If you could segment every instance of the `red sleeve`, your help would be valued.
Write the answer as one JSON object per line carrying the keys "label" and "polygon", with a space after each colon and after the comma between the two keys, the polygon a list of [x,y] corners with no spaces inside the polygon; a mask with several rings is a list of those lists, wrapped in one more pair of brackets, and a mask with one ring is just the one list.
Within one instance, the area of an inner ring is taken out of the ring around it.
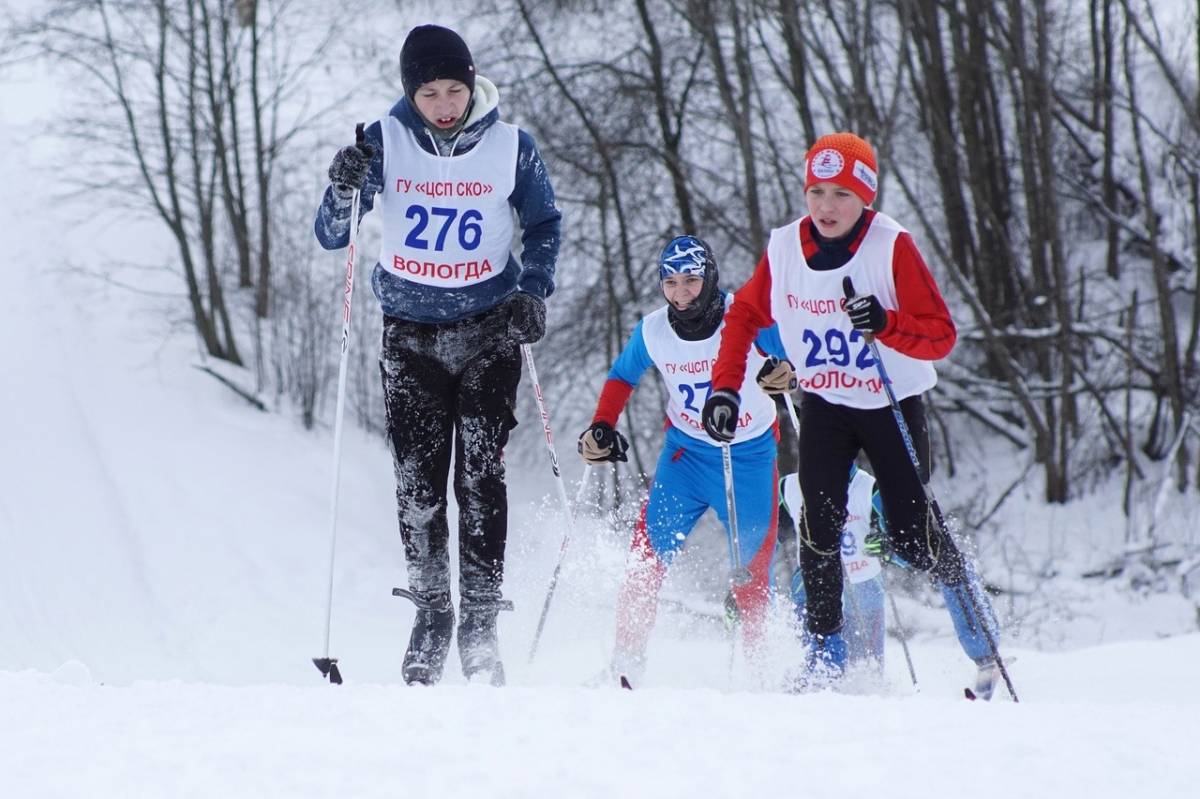
{"label": "red sleeve", "polygon": [[725,315],[717,361],[713,368],[713,390],[724,390],[738,391],[744,381],[748,351],[760,328],[769,327],[773,322],[770,303],[771,283],[770,263],[765,252],[748,282],[735,293],[735,300]]}
{"label": "red sleeve", "polygon": [[634,386],[630,385],[622,380],[610,378],[606,382],[601,392],[593,418],[593,425],[597,422],[604,422],[615,428],[623,410],[634,390]]}
{"label": "red sleeve", "polygon": [[908,356],[924,360],[938,360],[949,354],[956,341],[956,328],[938,287],[910,234],[902,233],[896,240],[893,257],[893,272],[898,302],[898,310],[888,310],[888,324],[878,336],[879,340],[891,348]]}

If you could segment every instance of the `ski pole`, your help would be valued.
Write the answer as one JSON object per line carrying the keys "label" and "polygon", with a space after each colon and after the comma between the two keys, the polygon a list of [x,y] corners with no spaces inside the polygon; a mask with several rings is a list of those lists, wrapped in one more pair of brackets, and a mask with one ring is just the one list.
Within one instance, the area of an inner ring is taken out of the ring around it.
{"label": "ski pole", "polygon": [[[324,678],[328,677],[331,684],[341,684],[342,680],[337,659],[329,657],[339,492],[341,448],[348,361],[348,351],[351,327],[351,315],[354,284],[354,270],[359,219],[361,189],[355,189],[351,204],[351,225],[347,253],[343,298],[342,327],[334,435],[334,446],[331,493],[329,564],[328,587],[326,601],[323,657],[312,659]],[[356,147],[365,147],[364,123],[357,123],[355,130]]]}
{"label": "ski pole", "polygon": [[[530,652],[529,663],[534,659],[555,589],[567,546],[571,527],[574,522],[574,516],[560,470],[548,412],[538,377],[530,344],[521,344],[521,351],[530,375],[541,419],[552,470],[566,523],[563,540],[560,546],[559,559],[552,577]],[[590,473],[590,468],[585,471],[579,490],[580,502]]]}
{"label": "ski pole", "polygon": [[913,662],[907,642],[908,635],[901,620],[898,610],[897,604],[893,595],[887,589],[885,583],[885,592],[888,596],[891,605],[893,618],[897,626],[898,632],[910,677],[915,689],[919,692],[920,688],[915,671]]}
{"label": "ski pole", "polygon": [[[528,663],[532,663],[535,657],[546,622],[559,577],[565,558],[570,536],[568,531],[563,536],[558,555],[558,559],[549,584],[528,658]],[[577,494],[574,507],[578,508],[581,504],[592,472],[592,466],[588,465],[585,469]],[[573,523],[573,518],[569,521]]]}
{"label": "ski pole", "polygon": [[[732,632],[740,618],[740,609],[733,591],[736,587],[748,584],[753,578],[748,568],[744,567],[741,560],[740,542],[732,466],[731,446],[729,442],[721,442],[721,448],[727,513],[729,521],[729,528],[733,568],[730,577],[730,589],[726,596],[725,607],[727,616],[733,611],[733,624],[730,628]],[[736,654],[736,636],[730,638],[729,678],[732,683],[734,665]]]}
{"label": "ski pole", "polygon": [[[957,551],[957,546],[951,536],[937,500],[928,481],[921,479],[921,469],[912,436],[891,386],[890,382],[873,333],[864,333],[898,428],[911,463],[922,486],[928,508],[927,515],[932,515],[943,539],[943,545],[951,547]],[[1009,675],[992,634],[984,620],[977,597],[969,579],[964,579],[967,595],[971,605],[971,610],[978,623],[1014,703],[1019,701]],[[851,277],[847,276],[843,279],[843,291],[848,302],[856,297]],[[961,595],[955,592],[964,613],[968,610],[962,601]]]}
{"label": "ski pole", "polygon": [[740,543],[732,465],[731,446],[727,441],[721,444],[726,503],[729,525],[733,570],[731,576],[731,584],[735,587],[749,583],[752,579],[749,569],[743,566],[741,560]]}

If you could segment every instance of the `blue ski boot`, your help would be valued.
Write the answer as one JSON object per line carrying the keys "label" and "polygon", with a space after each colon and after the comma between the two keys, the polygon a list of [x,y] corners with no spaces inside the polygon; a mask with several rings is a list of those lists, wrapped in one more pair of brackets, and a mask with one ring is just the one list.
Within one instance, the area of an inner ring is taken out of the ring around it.
{"label": "blue ski boot", "polygon": [[799,675],[795,678],[793,687],[796,692],[808,692],[833,687],[841,678],[845,671],[848,654],[848,646],[843,634],[839,631],[823,635],[808,633],[804,633],[804,641],[807,648],[804,666]]}

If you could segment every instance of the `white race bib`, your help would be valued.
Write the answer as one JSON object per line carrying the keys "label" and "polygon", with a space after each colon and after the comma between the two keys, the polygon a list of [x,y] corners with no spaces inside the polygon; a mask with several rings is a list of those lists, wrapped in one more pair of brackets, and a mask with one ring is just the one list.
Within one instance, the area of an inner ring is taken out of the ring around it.
{"label": "white race bib", "polygon": [[[889,404],[870,346],[860,331],[854,330],[845,311],[843,279],[850,276],[857,295],[875,294],[884,309],[898,308],[893,269],[893,252],[897,237],[905,230],[887,215],[876,213],[856,253],[844,266],[830,270],[814,270],[807,265],[800,243],[800,219],[771,233],[767,252],[771,271],[771,314],[778,324],[783,343],[795,367],[800,388],[836,404],[860,408],[881,408]],[[877,347],[898,400],[925,392],[936,384],[936,373],[931,362],[906,356],[877,341]]]}
{"label": "white race bib", "polygon": [[[698,341],[685,341],[670,328],[667,306],[644,317],[642,332],[647,351],[662,376],[669,392],[667,415],[673,425],[689,435],[713,446],[718,446],[704,431],[701,422],[701,410],[712,391],[712,368],[717,358],[723,321],[711,337]],[[753,439],[770,428],[776,419],[776,405],[758,386],[755,378],[766,358],[753,346],[748,356],[746,376],[738,392],[740,397],[739,420],[733,443]],[[727,310],[732,301],[731,295],[726,302]]]}
{"label": "white race bib", "polygon": [[[871,529],[872,495],[875,483],[874,477],[861,469],[856,469],[848,489],[846,525],[843,530],[840,549],[842,561],[848,581],[852,583],[861,583],[876,577],[883,569],[879,559],[863,552],[864,541]],[[783,498],[792,516],[797,531],[802,530],[803,498],[796,473],[787,476],[783,482]]]}
{"label": "white race bib", "polygon": [[391,115],[381,121],[384,150],[384,188],[380,195],[383,226],[379,263],[395,276],[424,285],[452,288],[474,285],[502,274],[509,258],[514,225],[508,198],[514,188],[519,129],[497,120],[469,152],[451,157],[435,156],[420,147],[411,131]]}

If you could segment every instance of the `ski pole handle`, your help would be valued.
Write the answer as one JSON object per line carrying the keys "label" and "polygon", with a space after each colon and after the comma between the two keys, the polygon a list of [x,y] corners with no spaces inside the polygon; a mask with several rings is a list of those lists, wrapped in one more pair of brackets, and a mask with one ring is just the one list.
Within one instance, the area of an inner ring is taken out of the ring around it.
{"label": "ski pole handle", "polygon": [[[857,294],[850,276],[844,276],[842,284],[843,290],[847,304],[857,298]],[[874,333],[867,331],[862,331],[862,334],[869,345],[873,345],[875,337]]]}

